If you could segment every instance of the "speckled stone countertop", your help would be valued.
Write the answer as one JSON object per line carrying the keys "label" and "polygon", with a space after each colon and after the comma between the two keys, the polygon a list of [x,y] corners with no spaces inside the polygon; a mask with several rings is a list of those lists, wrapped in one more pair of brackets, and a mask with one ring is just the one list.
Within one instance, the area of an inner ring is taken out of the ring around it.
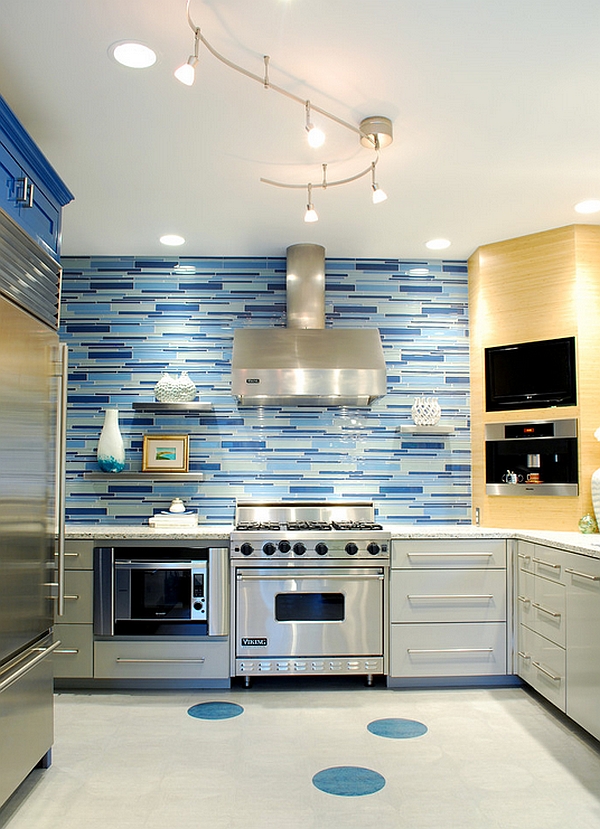
{"label": "speckled stone countertop", "polygon": [[157,539],[162,541],[166,540],[187,539],[214,541],[218,540],[228,542],[230,534],[233,528],[231,525],[222,525],[200,524],[196,527],[181,527],[155,528],[145,524],[134,525],[98,524],[85,524],[67,523],[65,530],[65,539]]}
{"label": "speckled stone countertop", "polygon": [[418,525],[386,525],[386,529],[391,530],[392,538],[406,539],[463,538],[500,538],[522,540],[559,548],[593,557],[600,558],[600,534],[585,534],[578,532],[551,531],[499,528],[489,528],[470,525],[434,525],[430,526]]}
{"label": "speckled stone countertop", "polygon": [[[584,534],[577,532],[571,532],[532,530],[516,530],[504,528],[489,528],[470,525],[421,525],[385,524],[385,529],[391,532],[392,538],[403,539],[427,539],[494,538],[517,539],[557,547],[596,558],[600,558],[600,534]],[[192,528],[154,528],[147,525],[85,524],[67,523],[65,535],[67,539],[141,539],[166,540],[189,539],[228,542],[229,535],[233,529],[232,525],[219,525],[201,524]]]}

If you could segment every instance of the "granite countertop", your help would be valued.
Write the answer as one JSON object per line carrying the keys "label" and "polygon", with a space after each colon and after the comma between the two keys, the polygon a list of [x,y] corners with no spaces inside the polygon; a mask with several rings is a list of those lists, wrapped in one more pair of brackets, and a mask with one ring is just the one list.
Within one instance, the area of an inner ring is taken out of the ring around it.
{"label": "granite countertop", "polygon": [[577,532],[499,528],[490,528],[471,525],[434,525],[430,526],[420,525],[386,525],[386,529],[391,530],[392,538],[408,539],[459,538],[499,538],[521,540],[557,547],[596,558],[600,558],[600,534],[585,534]]}
{"label": "granite countertop", "polygon": [[147,524],[126,525],[108,524],[85,524],[67,523],[65,530],[65,538],[70,539],[155,539],[163,540],[180,539],[223,540],[228,542],[230,534],[233,528],[231,525],[222,525],[200,524],[194,527],[174,527],[158,528],[152,527]]}
{"label": "granite countertop", "polygon": [[[584,534],[577,532],[551,531],[480,527],[472,525],[422,525],[384,524],[385,529],[391,532],[392,538],[402,539],[467,538],[499,538],[523,540],[558,547],[600,559],[600,534]],[[104,524],[85,524],[67,523],[65,534],[67,539],[157,539],[161,540],[192,539],[212,541],[228,541],[233,525],[200,524],[196,527],[162,528],[154,528],[146,524],[128,525]]]}

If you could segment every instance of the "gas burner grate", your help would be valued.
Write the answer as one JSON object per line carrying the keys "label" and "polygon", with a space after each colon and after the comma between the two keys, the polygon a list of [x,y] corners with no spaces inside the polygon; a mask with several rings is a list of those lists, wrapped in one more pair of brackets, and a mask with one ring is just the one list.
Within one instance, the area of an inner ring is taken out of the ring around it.
{"label": "gas burner grate", "polygon": [[236,530],[241,531],[279,531],[281,528],[280,522],[243,522],[236,525]]}
{"label": "gas burner grate", "polygon": [[332,521],[333,528],[339,531],[364,531],[381,530],[384,528],[380,524],[371,522],[355,521]]}
{"label": "gas burner grate", "polygon": [[296,521],[288,522],[286,526],[289,531],[329,531],[333,528],[330,523],[326,521],[319,521],[316,520],[312,521]]}

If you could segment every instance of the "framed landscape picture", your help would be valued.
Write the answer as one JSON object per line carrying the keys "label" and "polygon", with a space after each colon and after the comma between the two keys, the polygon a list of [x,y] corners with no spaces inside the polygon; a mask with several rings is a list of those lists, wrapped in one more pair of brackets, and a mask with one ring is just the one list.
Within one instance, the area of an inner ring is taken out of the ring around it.
{"label": "framed landscape picture", "polygon": [[189,460],[188,447],[189,435],[144,435],[143,444],[142,471],[153,472],[161,471],[166,472],[187,472]]}

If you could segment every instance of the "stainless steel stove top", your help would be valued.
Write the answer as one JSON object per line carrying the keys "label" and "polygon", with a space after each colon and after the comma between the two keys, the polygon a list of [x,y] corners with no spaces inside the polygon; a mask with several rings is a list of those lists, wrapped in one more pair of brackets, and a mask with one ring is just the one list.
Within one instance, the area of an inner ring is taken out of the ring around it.
{"label": "stainless steel stove top", "polygon": [[231,557],[243,559],[298,560],[314,559],[322,561],[333,560],[389,560],[390,533],[375,521],[374,508],[372,502],[355,502],[341,503],[319,502],[241,502],[236,505],[235,529],[231,536]]}

